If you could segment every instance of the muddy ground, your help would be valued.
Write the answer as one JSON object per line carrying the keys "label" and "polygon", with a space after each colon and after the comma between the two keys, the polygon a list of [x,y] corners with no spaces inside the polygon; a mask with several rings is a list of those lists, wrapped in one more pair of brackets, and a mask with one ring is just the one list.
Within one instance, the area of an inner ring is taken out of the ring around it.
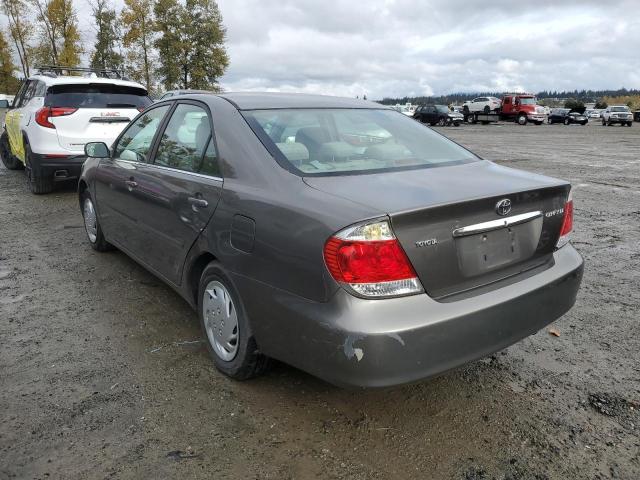
{"label": "muddy ground", "polygon": [[545,330],[485,360],[423,383],[383,390],[344,391],[280,363],[262,378],[238,384],[215,371],[203,346],[195,313],[171,290],[120,252],[98,254],[87,246],[73,186],[42,197],[29,194],[22,172],[0,171],[0,478],[94,478],[389,479],[561,479],[640,478],[640,226],[640,124],[629,128],[590,126],[506,125],[448,127],[440,130],[485,157],[506,165],[569,179],[575,185],[575,244],[586,260],[584,283],[574,309],[552,325],[561,336],[554,336]]}

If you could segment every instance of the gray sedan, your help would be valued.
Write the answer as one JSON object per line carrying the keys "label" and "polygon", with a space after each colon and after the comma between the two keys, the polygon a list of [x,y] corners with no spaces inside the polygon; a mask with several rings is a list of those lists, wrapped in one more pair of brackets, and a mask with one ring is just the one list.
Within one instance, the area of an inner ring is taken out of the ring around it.
{"label": "gray sedan", "polygon": [[198,313],[207,347],[216,367],[231,378],[246,379],[264,371],[272,357],[341,386],[386,386],[424,379],[500,350],[535,332],[567,312],[574,303],[583,272],[583,260],[568,242],[573,220],[571,186],[564,181],[500,166],[482,159],[425,126],[385,106],[360,100],[308,95],[247,93],[186,95],[155,103],[133,120],[110,148],[100,142],[86,145],[87,158],[79,184],[79,199],[89,243],[97,251],[119,248],[176,290]]}

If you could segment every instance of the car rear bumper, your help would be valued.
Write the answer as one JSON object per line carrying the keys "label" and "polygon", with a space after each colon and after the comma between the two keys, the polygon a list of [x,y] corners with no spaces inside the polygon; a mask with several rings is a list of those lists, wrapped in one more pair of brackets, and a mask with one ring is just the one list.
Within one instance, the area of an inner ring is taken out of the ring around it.
{"label": "car rear bumper", "polygon": [[[554,253],[552,266],[538,274],[499,289],[462,300],[445,303],[435,301],[425,294],[385,300],[369,300],[353,297],[342,289],[327,303],[312,302],[278,291],[271,291],[270,299],[257,300],[246,305],[258,344],[265,353],[337,385],[363,387],[382,387],[415,381],[433,376],[496,352],[536,332],[564,314],[573,306],[582,278],[583,260],[572,246],[567,245]],[[237,277],[239,290],[246,300],[257,284],[250,285],[245,278]]]}
{"label": "car rear bumper", "polygon": [[62,181],[79,178],[81,173],[82,165],[87,157],[83,155],[75,155],[62,158],[53,156],[53,157],[43,154],[31,153],[31,164],[37,176],[48,177],[52,177],[56,181]]}

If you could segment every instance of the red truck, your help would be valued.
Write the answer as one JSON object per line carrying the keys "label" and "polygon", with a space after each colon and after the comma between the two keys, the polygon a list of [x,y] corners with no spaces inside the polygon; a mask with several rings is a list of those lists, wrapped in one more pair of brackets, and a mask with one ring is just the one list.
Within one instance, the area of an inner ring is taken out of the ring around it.
{"label": "red truck", "polygon": [[543,107],[537,104],[537,100],[534,94],[507,94],[503,96],[500,111],[500,119],[515,121],[521,125],[525,125],[529,120],[537,125],[541,124],[546,120],[547,116]]}

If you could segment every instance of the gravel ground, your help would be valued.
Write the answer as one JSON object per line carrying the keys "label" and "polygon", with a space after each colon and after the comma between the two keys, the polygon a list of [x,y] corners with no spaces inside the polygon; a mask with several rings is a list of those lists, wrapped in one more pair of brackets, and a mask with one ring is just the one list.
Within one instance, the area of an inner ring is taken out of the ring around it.
{"label": "gravel ground", "polygon": [[393,389],[358,391],[341,390],[285,365],[277,365],[264,377],[240,384],[214,371],[200,338],[196,315],[173,291],[121,253],[96,254],[86,244],[73,186],[42,197],[29,194],[22,172],[0,171],[0,478],[226,478],[281,479],[297,478],[561,479],[640,478],[640,329],[638,322],[640,299],[640,127],[506,125],[446,127],[439,130],[481,155],[502,164],[568,179],[573,183],[576,208],[574,243],[586,260],[585,278],[575,308],[552,325],[560,336],[543,331],[491,357],[429,381]]}

